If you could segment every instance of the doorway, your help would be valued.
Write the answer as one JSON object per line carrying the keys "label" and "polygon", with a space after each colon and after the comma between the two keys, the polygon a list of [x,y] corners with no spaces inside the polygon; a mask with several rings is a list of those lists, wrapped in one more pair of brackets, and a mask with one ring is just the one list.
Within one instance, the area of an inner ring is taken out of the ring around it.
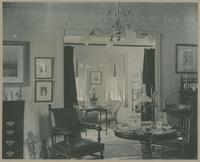
{"label": "doorway", "polygon": [[[84,100],[87,104],[88,100],[89,102],[88,98],[94,90],[95,90],[99,99],[99,104],[104,104],[107,102],[109,94],[105,85],[109,85],[105,78],[107,77],[105,71],[108,71],[108,68],[112,69],[111,72],[113,76],[117,69],[123,69],[125,74],[124,76],[125,80],[125,86],[120,90],[125,92],[120,97],[124,99],[124,103],[123,107],[129,109],[126,109],[126,114],[129,113],[127,110],[133,110],[133,106],[134,104],[132,100],[133,96],[132,91],[132,82],[134,77],[142,77],[140,65],[138,69],[131,67],[133,65],[139,64],[143,64],[143,58],[142,56],[139,62],[138,55],[139,53],[144,54],[144,49],[148,49],[153,48],[154,50],[157,44],[151,45],[143,44],[125,45],[113,44],[113,46],[107,45],[107,43],[101,44],[94,43],[86,44],[75,41],[73,42],[70,41],[70,37],[66,38],[65,39],[65,46],[72,46],[74,49],[74,72],[75,72],[77,96],[78,101]],[[160,79],[156,79],[160,77],[159,71],[157,67],[160,67],[159,63],[158,49],[155,55],[155,90],[160,96]],[[97,71],[101,72],[102,81],[100,85],[92,85],[90,79],[92,71]],[[126,66],[122,68],[117,68],[116,66],[121,63],[116,63],[112,59],[108,59],[108,56],[112,56],[114,58],[119,55],[123,56],[121,60],[122,60],[122,66],[125,61]],[[115,97],[120,96],[116,91],[115,93]],[[106,63],[106,61],[110,63],[110,68]],[[160,103],[160,100],[157,104],[157,107]],[[123,117],[124,112],[121,112]],[[135,63],[131,62],[133,59]],[[132,55],[132,59],[130,58]],[[114,97],[114,95],[111,96]]]}

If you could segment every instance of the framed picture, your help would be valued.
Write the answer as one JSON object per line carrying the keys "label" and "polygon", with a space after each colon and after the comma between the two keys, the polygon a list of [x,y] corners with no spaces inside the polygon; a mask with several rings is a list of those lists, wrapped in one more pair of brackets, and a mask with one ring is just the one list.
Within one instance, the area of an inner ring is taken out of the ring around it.
{"label": "framed picture", "polygon": [[38,79],[52,79],[53,77],[53,68],[52,63],[53,65],[53,58],[49,57],[36,57],[35,60],[35,78]]}
{"label": "framed picture", "polygon": [[3,41],[3,83],[24,83],[25,79],[27,78],[29,74],[28,69],[29,71],[29,42],[17,41]]}
{"label": "framed picture", "polygon": [[91,84],[102,84],[102,72],[98,71],[91,71]]}
{"label": "framed picture", "polygon": [[53,81],[35,81],[35,102],[52,102],[53,100]]}
{"label": "framed picture", "polygon": [[197,45],[191,44],[176,44],[176,73],[197,73]]}

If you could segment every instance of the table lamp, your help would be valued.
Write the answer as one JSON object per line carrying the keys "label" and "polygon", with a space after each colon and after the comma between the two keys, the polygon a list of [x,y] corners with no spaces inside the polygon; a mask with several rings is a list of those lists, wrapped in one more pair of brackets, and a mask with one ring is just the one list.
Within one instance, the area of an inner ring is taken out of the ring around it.
{"label": "table lamp", "polygon": [[146,84],[143,84],[142,93],[142,94],[137,100],[138,103],[141,103],[152,102],[152,100],[148,95],[147,97],[146,88]]}
{"label": "table lamp", "polygon": [[146,84],[143,84],[142,93],[142,94],[137,100],[137,102],[142,104],[143,111],[145,112],[145,109],[149,107],[150,106],[145,106],[145,103],[151,103],[152,101],[152,100],[148,95],[147,97],[146,88]]}

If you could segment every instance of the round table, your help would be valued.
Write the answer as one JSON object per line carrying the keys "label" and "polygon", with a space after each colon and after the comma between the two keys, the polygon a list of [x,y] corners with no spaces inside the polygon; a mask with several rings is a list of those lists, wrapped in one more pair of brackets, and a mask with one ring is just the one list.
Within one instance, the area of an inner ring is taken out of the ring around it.
{"label": "round table", "polygon": [[130,128],[129,126],[125,125],[116,125],[113,129],[115,136],[118,136],[116,137],[132,140],[139,140],[141,145],[142,159],[152,159],[152,144],[155,143],[157,142],[155,141],[168,140],[177,138],[180,136],[180,132],[179,132],[175,129],[160,129],[152,128],[146,129],[142,128],[138,129]]}

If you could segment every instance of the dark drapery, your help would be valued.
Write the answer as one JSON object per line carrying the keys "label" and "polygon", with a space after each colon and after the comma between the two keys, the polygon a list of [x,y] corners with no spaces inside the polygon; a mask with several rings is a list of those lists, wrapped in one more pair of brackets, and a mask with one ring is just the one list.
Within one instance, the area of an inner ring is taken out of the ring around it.
{"label": "dark drapery", "polygon": [[198,105],[198,98],[194,97],[191,97],[191,119],[190,123],[189,138],[189,143],[184,152],[185,158],[188,159],[197,159],[198,145],[198,124],[197,126],[198,122],[198,109],[197,111]]}
{"label": "dark drapery", "polygon": [[[151,88],[153,92],[155,89],[155,49],[144,49],[144,55],[143,72],[143,84],[146,84],[146,88],[147,96],[152,97],[151,94]],[[146,111],[144,116],[143,116],[145,120],[153,120],[152,117],[152,113],[153,113],[151,108],[148,108]]]}
{"label": "dark drapery", "polygon": [[73,47],[67,46],[65,46],[64,49],[64,107],[67,108],[72,108],[74,103],[75,105],[77,102],[77,94],[76,90],[75,75],[74,71],[73,56]]}
{"label": "dark drapery", "polygon": [[155,49],[144,49],[144,55],[143,72],[143,84],[146,84],[146,87],[147,95],[151,97],[151,89],[152,87],[154,92],[155,86]]}

